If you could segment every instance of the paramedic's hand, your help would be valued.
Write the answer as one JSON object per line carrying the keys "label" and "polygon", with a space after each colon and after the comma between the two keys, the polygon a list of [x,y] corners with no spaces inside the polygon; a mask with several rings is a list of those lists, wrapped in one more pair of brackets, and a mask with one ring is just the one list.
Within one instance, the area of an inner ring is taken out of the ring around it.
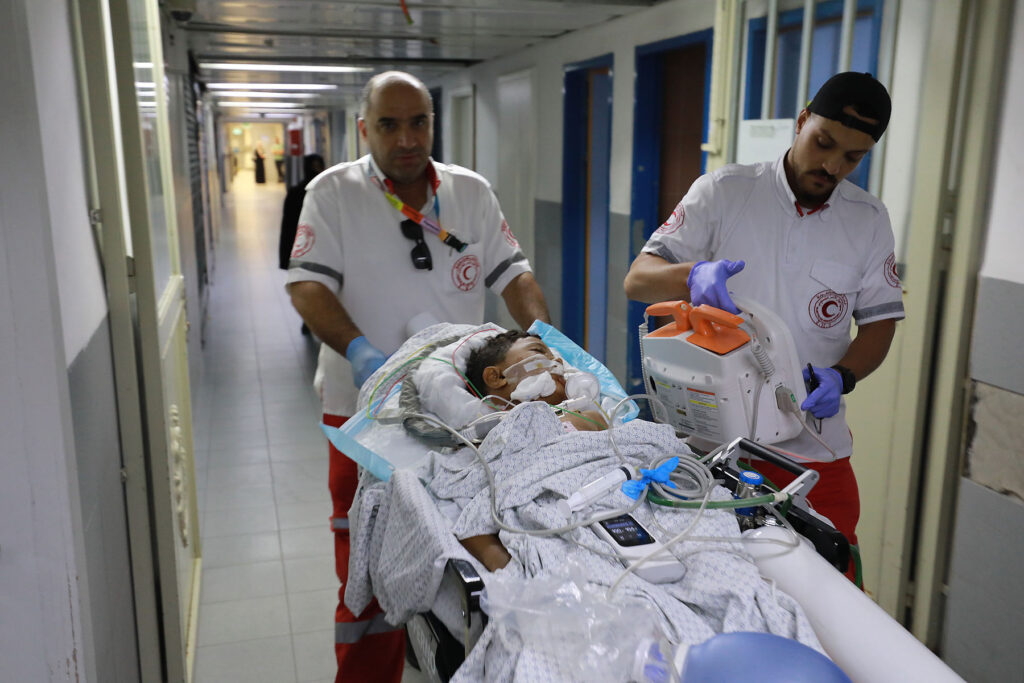
{"label": "paramedic's hand", "polygon": [[[804,410],[810,411],[813,416],[820,419],[831,417],[838,413],[843,386],[842,377],[838,371],[829,367],[824,368],[815,366],[811,366],[818,383],[817,387],[812,390],[800,407]],[[803,368],[803,375],[805,382],[812,385],[809,368]]]}
{"label": "paramedic's hand", "polygon": [[370,344],[365,336],[359,336],[350,342],[346,351],[346,358],[352,363],[356,386],[361,387],[370,376],[385,363],[388,357]]}
{"label": "paramedic's hand", "polygon": [[705,304],[736,314],[740,312],[729,296],[726,285],[727,279],[741,271],[745,265],[744,261],[723,260],[698,262],[692,267],[687,282],[690,293],[690,303],[695,306]]}

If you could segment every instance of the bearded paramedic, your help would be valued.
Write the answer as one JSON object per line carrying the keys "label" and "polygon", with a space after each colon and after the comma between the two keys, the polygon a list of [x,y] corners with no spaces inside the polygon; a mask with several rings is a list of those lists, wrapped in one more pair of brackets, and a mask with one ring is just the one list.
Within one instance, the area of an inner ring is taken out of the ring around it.
{"label": "bearded paramedic", "polygon": [[[629,298],[649,303],[680,298],[737,313],[729,292],[757,301],[777,313],[790,327],[801,363],[812,365],[803,372],[810,393],[803,405],[809,426],[830,446],[826,449],[806,431],[778,447],[820,461],[811,465],[823,475],[808,497],[815,509],[831,520],[853,545],[860,506],[856,480],[849,459],[854,449],[842,397],[882,363],[893,339],[896,321],[904,317],[901,285],[895,270],[894,239],[887,211],[881,201],[845,179],[885,132],[892,106],[885,87],[868,74],[845,72],[829,79],[797,118],[795,139],[788,151],[774,162],[726,166],[697,179],[666,222],[654,233],[632,265],[623,285]],[[754,465],[780,488],[794,477],[765,462]],[[857,323],[857,336],[850,342],[851,320]]]}

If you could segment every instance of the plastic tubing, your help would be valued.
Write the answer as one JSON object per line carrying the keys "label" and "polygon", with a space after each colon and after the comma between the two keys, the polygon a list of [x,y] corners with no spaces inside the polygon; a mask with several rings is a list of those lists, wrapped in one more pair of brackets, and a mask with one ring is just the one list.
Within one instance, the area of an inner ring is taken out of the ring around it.
{"label": "plastic tubing", "polygon": [[490,508],[492,519],[499,528],[508,532],[539,537],[560,535],[597,522],[630,513],[639,507],[644,501],[644,497],[638,497],[635,503],[625,508],[604,513],[560,527],[549,529],[521,529],[509,526],[502,521],[497,512],[496,489],[493,473],[491,469],[477,447],[468,439],[453,428],[434,416],[418,413],[409,413],[413,417],[418,417],[434,424],[446,430],[469,447],[473,452],[482,466],[487,477],[490,501]]}
{"label": "plastic tubing", "polygon": [[[673,499],[700,499],[714,486],[714,478],[708,467],[698,459],[688,454],[678,454],[679,462],[676,469],[670,476],[670,480],[678,486],[674,489],[656,482],[651,484],[650,489],[664,498]],[[658,457],[651,463],[650,468],[655,469],[663,463],[676,455],[671,454]]]}
{"label": "plastic tubing", "polygon": [[769,494],[756,497],[715,501],[710,501],[704,506],[700,500],[668,500],[648,490],[647,498],[651,503],[670,508],[685,508],[690,509],[704,507],[711,509],[729,509],[765,505],[769,505],[789,497],[788,494]]}

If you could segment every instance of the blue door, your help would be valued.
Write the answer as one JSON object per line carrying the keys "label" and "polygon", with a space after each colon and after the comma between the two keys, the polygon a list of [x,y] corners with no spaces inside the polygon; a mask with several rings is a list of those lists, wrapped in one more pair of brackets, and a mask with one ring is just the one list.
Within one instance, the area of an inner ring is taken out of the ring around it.
{"label": "blue door", "polygon": [[562,211],[563,215],[563,279],[562,326],[565,333],[599,360],[605,361],[607,329],[608,293],[608,240],[609,234],[612,55],[567,66],[565,72],[564,112],[563,185]]}

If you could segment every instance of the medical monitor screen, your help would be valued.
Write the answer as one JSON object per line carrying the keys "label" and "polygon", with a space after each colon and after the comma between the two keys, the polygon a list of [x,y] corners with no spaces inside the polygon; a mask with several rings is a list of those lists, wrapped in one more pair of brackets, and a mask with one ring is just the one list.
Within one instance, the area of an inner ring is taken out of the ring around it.
{"label": "medical monitor screen", "polygon": [[625,515],[598,522],[607,531],[618,544],[624,547],[628,547],[651,544],[655,542],[651,535],[629,515]]}

